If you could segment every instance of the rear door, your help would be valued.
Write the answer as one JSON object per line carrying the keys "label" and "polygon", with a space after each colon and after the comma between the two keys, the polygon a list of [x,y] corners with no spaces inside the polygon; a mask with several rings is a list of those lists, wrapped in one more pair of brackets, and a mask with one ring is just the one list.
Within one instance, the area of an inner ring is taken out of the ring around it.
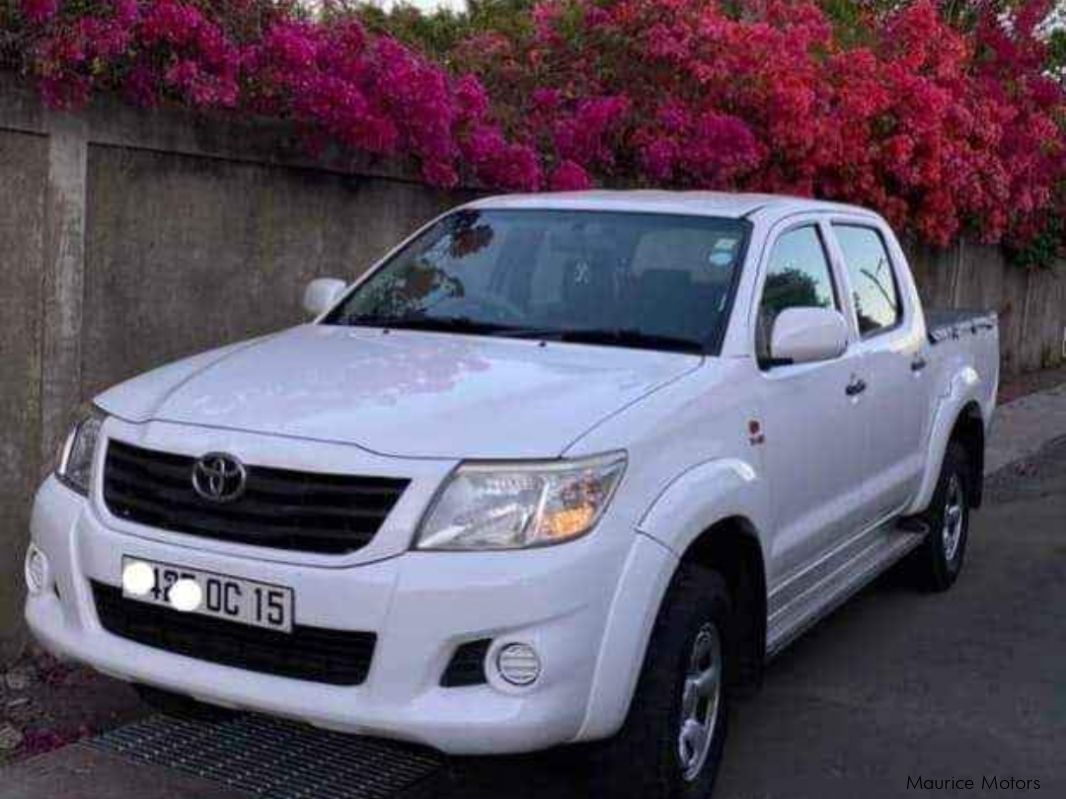
{"label": "rear door", "polygon": [[925,428],[930,414],[929,379],[925,355],[927,347],[917,297],[900,251],[889,230],[867,217],[845,218],[835,218],[831,225],[832,243],[844,268],[853,321],[860,338],[854,350],[862,359],[862,378],[866,386],[860,410],[868,435],[865,460],[861,472],[865,478],[872,522],[897,512],[910,498],[920,482],[924,457]]}
{"label": "rear door", "polygon": [[769,365],[769,343],[775,318],[786,307],[825,307],[844,312],[842,285],[834,269],[826,243],[828,228],[816,218],[791,222],[771,239],[762,269],[753,323],[755,355],[760,365],[761,419],[765,440],[763,459],[770,487],[775,530],[770,560],[774,609],[788,605],[826,576],[833,563],[831,553],[860,522],[863,496],[860,477],[865,459],[865,435],[861,399],[847,394],[861,369],[861,357],[851,342],[843,356],[830,360],[805,364]]}

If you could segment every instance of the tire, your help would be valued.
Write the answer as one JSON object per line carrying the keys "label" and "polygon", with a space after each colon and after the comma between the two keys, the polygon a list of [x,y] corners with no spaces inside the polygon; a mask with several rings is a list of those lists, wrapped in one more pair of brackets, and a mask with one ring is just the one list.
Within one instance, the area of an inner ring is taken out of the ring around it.
{"label": "tire", "polygon": [[949,443],[935,491],[929,507],[920,517],[929,529],[926,539],[916,552],[912,563],[913,573],[921,589],[933,592],[945,592],[955,583],[963,567],[968,534],[973,495],[973,479],[967,451],[960,443],[954,441]]}
{"label": "tire", "polygon": [[[716,572],[684,563],[674,578],[655,623],[634,697],[622,730],[615,737],[596,746],[590,764],[592,768],[593,795],[623,799],[704,799],[712,794],[728,727],[727,687],[732,670],[731,603],[725,580]],[[686,752],[691,754],[687,762],[683,761],[681,736],[683,711],[703,719],[710,732],[701,757],[695,755],[699,737],[691,724]],[[693,685],[686,699],[687,680],[691,676],[713,662],[717,664],[717,685],[696,701],[691,697],[700,695]]]}
{"label": "tire", "polygon": [[142,684],[135,684],[134,687],[141,701],[154,710],[164,715],[185,720],[203,722],[222,722],[235,717],[236,711],[199,702],[190,697]]}

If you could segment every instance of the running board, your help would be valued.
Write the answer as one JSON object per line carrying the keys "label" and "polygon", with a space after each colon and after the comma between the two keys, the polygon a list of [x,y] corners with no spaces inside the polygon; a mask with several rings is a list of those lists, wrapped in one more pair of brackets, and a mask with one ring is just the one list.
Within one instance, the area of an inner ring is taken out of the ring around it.
{"label": "running board", "polygon": [[853,558],[773,614],[768,622],[767,645],[767,659],[773,658],[804,633],[838,608],[859,591],[922,543],[928,531],[927,526],[921,531],[911,531],[898,524],[894,524]]}
{"label": "running board", "polygon": [[924,536],[928,534],[931,528],[926,520],[918,516],[911,516],[900,519],[897,523],[897,529],[907,532],[918,534]]}

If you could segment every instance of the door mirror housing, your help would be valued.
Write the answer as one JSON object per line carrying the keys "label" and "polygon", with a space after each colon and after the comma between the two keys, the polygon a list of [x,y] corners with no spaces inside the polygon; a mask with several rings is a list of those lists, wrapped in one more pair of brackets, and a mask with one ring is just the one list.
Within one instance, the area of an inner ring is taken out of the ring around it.
{"label": "door mirror housing", "polygon": [[304,292],[302,303],[304,310],[312,317],[318,316],[333,306],[347,288],[347,284],[341,280],[333,278],[320,278],[310,281]]}
{"label": "door mirror housing", "polygon": [[780,312],[773,323],[770,349],[771,365],[798,364],[835,359],[844,353],[847,346],[848,328],[843,315],[834,309],[807,307],[792,307]]}

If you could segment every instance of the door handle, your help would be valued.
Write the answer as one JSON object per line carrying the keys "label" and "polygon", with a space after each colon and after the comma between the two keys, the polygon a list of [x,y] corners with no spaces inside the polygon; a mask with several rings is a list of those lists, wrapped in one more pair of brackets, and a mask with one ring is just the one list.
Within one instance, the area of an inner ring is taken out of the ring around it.
{"label": "door handle", "polygon": [[866,390],[867,386],[866,382],[862,379],[854,376],[845,389],[846,395],[850,397],[858,396]]}
{"label": "door handle", "polygon": [[923,370],[927,366],[927,362],[925,358],[921,356],[917,356],[911,363],[911,368],[912,372],[919,372]]}

